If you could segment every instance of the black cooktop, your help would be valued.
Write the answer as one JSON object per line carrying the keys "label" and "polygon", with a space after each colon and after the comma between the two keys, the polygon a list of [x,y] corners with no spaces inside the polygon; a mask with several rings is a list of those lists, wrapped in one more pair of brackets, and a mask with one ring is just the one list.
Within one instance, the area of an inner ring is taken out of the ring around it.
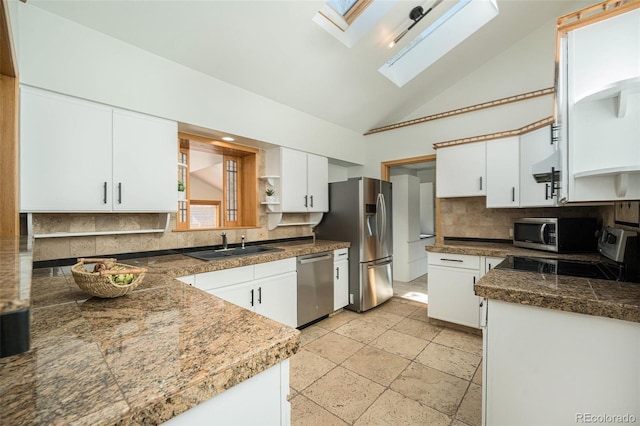
{"label": "black cooktop", "polygon": [[619,280],[622,272],[619,265],[606,262],[593,262],[570,260],[517,256],[508,256],[505,260],[496,266],[496,269],[516,270],[542,273],[546,274],[563,275],[588,278],[610,280]]}

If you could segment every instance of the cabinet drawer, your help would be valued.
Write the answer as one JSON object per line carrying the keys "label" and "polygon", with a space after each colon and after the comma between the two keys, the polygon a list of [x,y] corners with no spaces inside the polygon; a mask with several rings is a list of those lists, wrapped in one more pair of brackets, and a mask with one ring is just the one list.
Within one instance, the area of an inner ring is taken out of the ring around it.
{"label": "cabinet drawer", "polygon": [[254,277],[254,266],[244,266],[246,267],[241,267],[203,273],[195,275],[195,286],[200,289],[209,290],[217,288],[250,281],[252,281]]}
{"label": "cabinet drawer", "polygon": [[478,270],[480,269],[480,257],[478,256],[454,254],[428,252],[428,265],[435,265]]}
{"label": "cabinet drawer", "polygon": [[288,272],[296,271],[296,258],[292,257],[293,258],[289,258],[271,262],[262,263],[254,265],[255,269],[255,273],[254,278],[259,279],[271,276],[280,274],[284,274]]}
{"label": "cabinet drawer", "polygon": [[348,257],[348,253],[349,249],[347,248],[341,248],[343,249],[338,249],[334,250],[334,262],[340,259],[347,259]]}

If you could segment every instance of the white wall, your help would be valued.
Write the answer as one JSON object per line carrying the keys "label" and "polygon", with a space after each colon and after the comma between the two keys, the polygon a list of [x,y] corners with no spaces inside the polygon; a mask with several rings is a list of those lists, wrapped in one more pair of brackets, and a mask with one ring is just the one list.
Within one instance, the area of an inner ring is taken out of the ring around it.
{"label": "white wall", "polygon": [[[555,22],[550,22],[516,43],[500,55],[495,57],[450,88],[406,117],[403,121],[549,87],[554,86],[555,48]],[[384,161],[434,154],[433,144],[440,142],[519,128],[553,114],[553,96],[545,96],[529,100],[464,114],[367,136],[365,142],[365,163],[363,169],[363,174],[374,177],[380,177],[380,163]]]}
{"label": "white wall", "polygon": [[314,153],[358,164],[362,163],[365,136],[327,122],[188,68],[28,4],[16,2],[12,7],[12,18],[18,33],[17,45],[22,83],[123,108],[137,111],[186,123]]}

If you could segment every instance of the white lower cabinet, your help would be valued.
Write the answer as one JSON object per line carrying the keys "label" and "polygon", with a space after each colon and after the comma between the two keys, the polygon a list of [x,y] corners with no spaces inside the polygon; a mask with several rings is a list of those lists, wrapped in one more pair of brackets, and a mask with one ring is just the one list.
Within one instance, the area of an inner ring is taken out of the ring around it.
{"label": "white lower cabinet", "polygon": [[483,256],[481,259],[481,277],[483,276],[497,265],[506,259],[502,257],[497,257]]}
{"label": "white lower cabinet", "polygon": [[348,248],[334,250],[334,311],[343,308],[349,304],[349,271]]}
{"label": "white lower cabinet", "polygon": [[501,262],[504,258],[428,252],[428,316],[437,319],[474,328],[480,328],[480,297],[475,294],[474,285],[484,274]]}
{"label": "white lower cabinet", "polygon": [[192,280],[189,276],[177,279],[195,286],[227,301],[295,328],[297,324],[297,285],[296,258],[289,258],[276,261],[203,273],[194,275]]}
{"label": "white lower cabinet", "polygon": [[483,425],[571,425],[587,423],[614,424],[639,422],[640,415],[640,323],[632,322],[492,300],[487,300],[486,325],[483,331]]}
{"label": "white lower cabinet", "polygon": [[216,425],[291,425],[291,411],[290,404],[287,399],[289,392],[289,360],[287,359],[282,362],[236,385],[208,400],[171,419],[163,424],[169,426]]}
{"label": "white lower cabinet", "polygon": [[255,303],[255,312],[295,328],[297,324],[297,275],[295,271],[264,278],[254,281]]}

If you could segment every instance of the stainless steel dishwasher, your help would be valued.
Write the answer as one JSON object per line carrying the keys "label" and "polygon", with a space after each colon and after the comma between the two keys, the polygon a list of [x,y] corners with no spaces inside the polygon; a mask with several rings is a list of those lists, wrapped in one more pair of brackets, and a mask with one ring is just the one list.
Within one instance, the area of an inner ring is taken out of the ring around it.
{"label": "stainless steel dishwasher", "polygon": [[319,253],[297,257],[297,323],[298,327],[305,325],[332,312],[334,300],[333,293],[334,282],[333,275],[333,252]]}

